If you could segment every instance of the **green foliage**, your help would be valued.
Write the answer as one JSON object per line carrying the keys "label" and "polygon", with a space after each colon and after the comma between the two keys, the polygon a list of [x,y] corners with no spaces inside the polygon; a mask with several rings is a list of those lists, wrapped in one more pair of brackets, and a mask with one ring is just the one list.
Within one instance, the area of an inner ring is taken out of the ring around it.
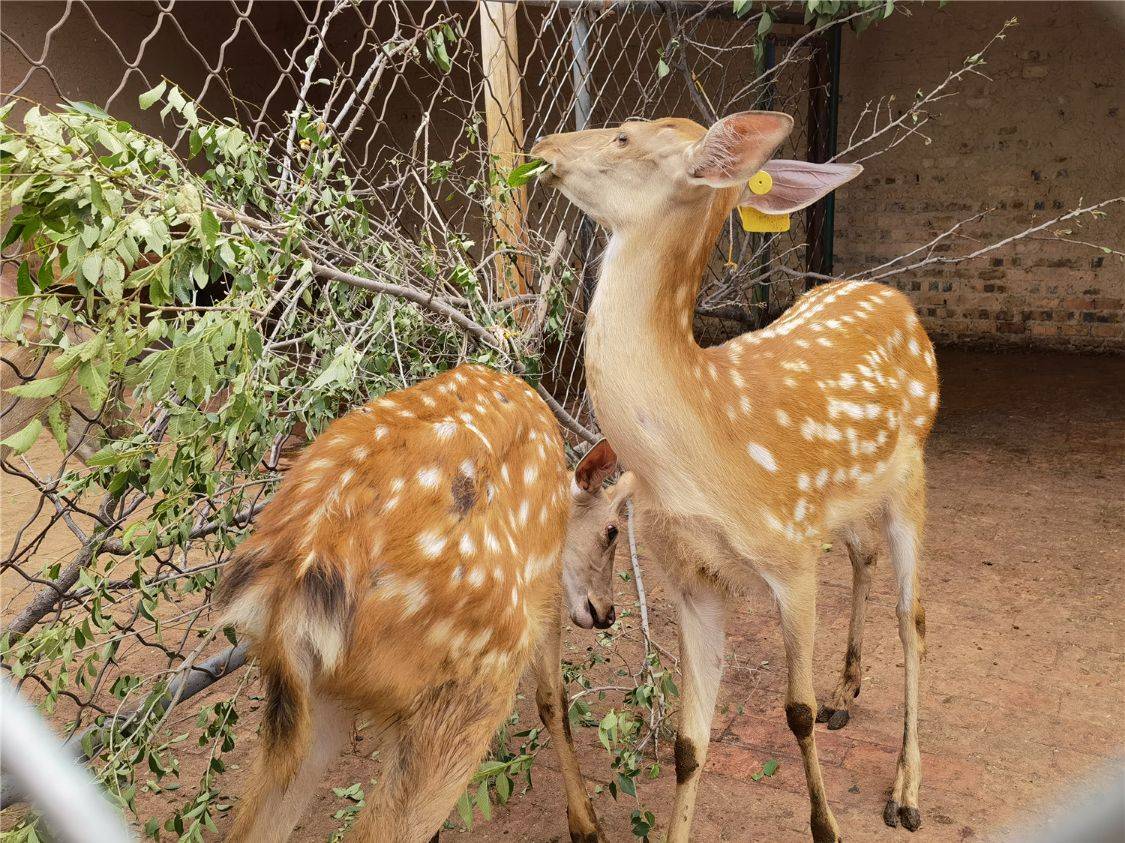
{"label": "green foliage", "polygon": [[[461,233],[442,245],[375,235],[379,228],[357,196],[330,129],[310,116],[297,120],[298,148],[289,189],[279,191],[276,162],[235,123],[209,119],[166,80],[139,97],[142,108],[159,108],[162,119],[187,136],[188,158],[90,104],[70,103],[53,112],[33,105],[16,128],[4,108],[0,158],[3,207],[14,208],[3,239],[21,250],[16,298],[3,302],[2,337],[54,356],[54,370],[10,390],[17,398],[54,400],[42,416],[63,448],[71,409],[62,389],[72,378],[91,409],[120,422],[85,470],[65,470],[57,488],[72,501],[109,494],[108,505],[129,512],[146,507],[119,529],[120,553],[94,558],[75,585],[83,598],[55,621],[42,622],[21,638],[0,640],[0,658],[16,679],[33,675],[44,692],[40,708],[50,714],[65,694],[106,695],[135,717],[102,717],[85,742],[103,784],[122,807],[134,812],[137,787],[170,791],[179,786],[178,739],[167,735],[162,703],[168,675],[136,675],[116,667],[121,623],[131,617],[156,645],[181,653],[184,633],[168,621],[199,611],[241,529],[233,521],[278,481],[268,455],[300,424],[312,436],[346,408],[442,370],[465,356],[464,337],[403,300],[321,280],[303,243],[319,236],[346,245],[354,264],[336,263],[345,272],[456,279],[476,319],[492,324],[466,254],[472,242]],[[201,840],[224,806],[218,783],[239,717],[232,698],[203,708],[197,728],[210,751],[203,775],[172,815],[144,825],[152,839]],[[28,450],[44,425],[37,418],[3,440],[17,453]],[[54,557],[31,573],[50,580],[59,576],[61,562]],[[19,827],[19,839],[34,840],[34,817]],[[193,531],[212,521],[218,525],[194,540]],[[169,564],[190,549],[197,561]]]}

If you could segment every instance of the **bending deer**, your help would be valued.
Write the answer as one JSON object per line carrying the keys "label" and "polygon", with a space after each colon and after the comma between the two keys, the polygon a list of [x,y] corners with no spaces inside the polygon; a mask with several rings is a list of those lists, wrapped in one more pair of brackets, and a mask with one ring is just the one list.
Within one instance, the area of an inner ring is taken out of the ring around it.
{"label": "bending deer", "polygon": [[406,843],[435,837],[510,708],[518,679],[530,660],[535,664],[538,709],[558,753],[565,781],[571,839],[585,843],[604,842],[575,757],[560,667],[560,586],[563,579],[571,616],[579,626],[606,628],[613,622],[611,546],[605,539],[601,496],[595,506],[581,462],[572,493],[558,428],[548,407],[521,379],[478,366],[464,366],[371,403],[336,420],[299,456],[226,571],[215,600],[224,618],[250,636],[266,685],[260,758],[228,838],[239,843],[286,840],[298,821],[305,801],[348,736],[356,713],[368,718],[382,752],[383,776],[353,834],[356,840]]}
{"label": "bending deer", "polygon": [[859,172],[858,166],[785,163],[772,169],[775,190],[759,197],[745,188],[792,129],[791,117],[774,112],[744,112],[722,119],[708,130],[686,119],[665,119],[547,137],[531,151],[551,165],[544,178],[611,233],[587,322],[585,361],[589,387],[599,424],[628,468],[638,507],[663,531],[668,553],[662,560],[679,591],[683,706],[676,748],[677,790],[668,840],[683,843],[689,834],[721,674],[727,605],[755,573],[767,582],[777,600],[788,665],[785,716],[802,752],[811,805],[811,835],[817,843],[842,839],[826,798],[813,730],[817,712],[812,672],[817,554],[823,536],[843,532],[853,567],[853,610],[845,670],[824,716],[845,711],[859,689],[860,646],[873,554],[861,539],[868,518],[882,527],[899,585],[898,620],[905,657],[905,729],[895,780],[884,815],[888,824],[919,827],[918,681],[925,631],[919,579],[924,503],[923,447],[938,407],[937,374],[932,346],[905,296],[875,283],[827,283],[804,296],[772,325],[704,350],[692,338],[693,312],[703,272],[719,233],[737,204],[752,204],[769,213],[786,213],[806,206]]}

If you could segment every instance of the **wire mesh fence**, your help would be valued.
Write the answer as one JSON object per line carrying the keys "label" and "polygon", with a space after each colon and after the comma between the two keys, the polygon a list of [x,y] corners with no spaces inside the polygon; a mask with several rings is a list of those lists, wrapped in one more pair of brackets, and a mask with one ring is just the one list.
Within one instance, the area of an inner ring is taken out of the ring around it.
{"label": "wire mesh fence", "polygon": [[[167,77],[202,109],[243,126],[274,158],[283,190],[302,156],[296,115],[316,115],[339,143],[358,192],[380,218],[415,240],[444,240],[455,234],[472,237],[478,257],[498,241],[486,185],[492,165],[484,123],[486,103],[497,96],[483,70],[479,44],[480,16],[500,17],[504,4],[444,3],[261,3],[199,4],[175,1],[149,4],[60,3],[40,39],[21,39],[5,31],[4,42],[22,61],[8,61],[6,99],[45,87],[57,98],[89,101],[126,118],[136,113],[136,97]],[[542,134],[675,114],[708,123],[728,112],[763,106],[789,112],[799,122],[782,155],[803,159],[816,152],[808,124],[811,109],[828,110],[825,99],[814,96],[830,79],[810,79],[810,65],[829,46],[825,34],[807,37],[807,26],[780,27],[759,43],[756,17],[736,18],[729,4],[519,3],[508,57],[519,67],[520,126],[508,126],[523,147]],[[706,345],[760,324],[783,307],[804,284],[783,271],[803,272],[817,248],[803,218],[779,239],[728,229],[715,254],[700,300],[699,340]],[[600,235],[558,196],[538,190],[532,196],[521,247],[542,258],[565,231],[564,262],[582,282],[568,290],[570,343],[559,344],[549,362],[558,399],[566,406],[581,406],[580,333],[574,324],[592,287]],[[189,133],[167,121],[155,129],[178,150],[187,152]],[[83,40],[82,61],[68,61],[69,47]],[[500,102],[503,119],[511,122],[513,101]]]}
{"label": "wire mesh fence", "polygon": [[[489,347],[487,362],[533,375],[561,419],[572,447],[597,435],[582,374],[582,324],[594,288],[603,235],[559,196],[509,178],[537,135],[677,114],[707,123],[724,114],[755,107],[788,111],[798,122],[783,157],[828,159],[830,29],[779,18],[760,34],[761,13],[736,18],[730,4],[356,2],[68,2],[37,5],[4,27],[3,97],[13,123],[31,114],[34,127],[76,140],[81,121],[145,148],[159,163],[125,208],[169,208],[174,243],[185,202],[196,202],[195,224],[206,228],[210,206],[225,228],[209,234],[217,251],[231,228],[226,267],[170,258],[172,279],[188,278],[177,300],[185,333],[222,312],[255,248],[285,251],[287,264],[248,313],[279,378],[266,414],[286,421],[253,429],[254,460],[225,432],[244,382],[196,370],[222,367],[238,343],[178,354],[168,329],[149,338],[150,368],[126,354],[89,406],[76,393],[59,435],[64,459],[50,468],[11,456],[4,463],[6,489],[20,489],[5,560],[7,628],[4,665],[51,710],[120,800],[145,816],[132,767],[146,764],[158,779],[176,766],[174,745],[162,732],[174,704],[242,665],[245,650],[214,652],[207,598],[239,531],[251,522],[283,468],[285,444],[315,431],[343,406],[479,355],[475,346]],[[804,288],[810,264],[824,272],[827,216],[818,210],[781,235],[746,234],[731,223],[718,244],[698,302],[696,336],[705,346],[763,324]],[[210,753],[199,788],[177,812],[179,831],[203,823],[219,788],[210,778],[236,721],[235,693],[201,708],[199,728]],[[113,330],[109,322],[85,324],[76,310],[65,328],[47,337],[43,313],[23,312],[23,348],[84,346]],[[156,482],[152,459],[161,447],[194,457],[198,432],[185,432],[184,413],[211,421],[211,456],[183,468],[196,485]],[[21,248],[19,231],[6,251],[4,275],[13,288],[54,258]],[[32,384],[51,372],[47,354],[29,354],[13,365],[6,345],[4,386]],[[155,234],[134,232],[139,254],[121,257],[136,271],[165,262]],[[334,368],[350,372],[356,383],[323,397]],[[134,366],[148,386],[129,397],[124,371]],[[325,279],[357,287],[348,299],[325,293]],[[59,102],[73,104],[57,125],[42,117]],[[21,412],[5,394],[5,436]],[[156,527],[141,540],[130,526],[145,519]],[[163,144],[150,148],[119,120]],[[164,379],[176,389],[156,396],[150,384]],[[258,165],[271,178],[264,184],[245,174]],[[108,439],[116,445],[112,459],[96,454]],[[300,244],[285,232],[297,220]],[[104,167],[125,166],[117,152]]]}

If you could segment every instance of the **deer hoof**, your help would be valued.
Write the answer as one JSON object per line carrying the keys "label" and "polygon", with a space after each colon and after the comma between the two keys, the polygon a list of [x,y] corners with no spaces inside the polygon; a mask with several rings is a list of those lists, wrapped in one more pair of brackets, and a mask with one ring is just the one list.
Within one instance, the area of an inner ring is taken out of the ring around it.
{"label": "deer hoof", "polygon": [[829,730],[837,730],[842,728],[848,724],[850,715],[847,709],[836,709],[830,716],[827,721]]}
{"label": "deer hoof", "polygon": [[835,712],[835,710],[826,705],[821,704],[818,709],[816,718],[816,722],[821,723],[826,723]]}
{"label": "deer hoof", "polygon": [[911,832],[916,831],[922,823],[920,811],[916,808],[907,806],[902,806],[899,810],[899,815],[902,826]]}
{"label": "deer hoof", "polygon": [[897,828],[899,823],[899,805],[895,800],[891,799],[886,803],[883,815],[884,821],[887,826],[893,828]]}

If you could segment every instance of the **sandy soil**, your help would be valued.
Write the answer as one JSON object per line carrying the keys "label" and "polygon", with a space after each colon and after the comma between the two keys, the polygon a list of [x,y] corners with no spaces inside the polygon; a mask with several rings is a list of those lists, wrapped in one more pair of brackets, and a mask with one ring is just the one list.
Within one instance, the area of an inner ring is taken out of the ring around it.
{"label": "sandy soil", "polygon": [[[1038,828],[1054,804],[1125,751],[1125,737],[1117,713],[1125,702],[1123,615],[1125,560],[1121,549],[1125,479],[1125,358],[1019,354],[999,355],[946,350],[939,355],[944,400],[928,453],[930,514],[924,581],[929,651],[922,688],[923,826],[913,839],[929,841],[989,840],[1008,827]],[[730,624],[726,671],[698,806],[695,839],[712,841],[809,840],[804,779],[796,746],[783,723],[784,655],[773,607],[763,588],[738,606]],[[886,829],[880,818],[901,737],[902,663],[894,616],[894,591],[885,563],[881,563],[871,598],[865,642],[863,691],[846,729],[815,728],[829,796],[847,840],[911,839],[906,831]],[[469,832],[444,831],[444,839],[551,841],[568,839],[560,780],[549,749],[537,762],[534,787]],[[817,688],[826,696],[842,661],[850,596],[850,566],[839,548],[822,558],[817,647]],[[330,789],[368,780],[377,772],[358,741],[340,760],[316,794],[296,839],[321,842],[338,825],[331,815],[345,804]],[[656,638],[674,646],[676,629],[657,561],[658,548],[644,548],[644,568]],[[629,840],[633,800],[599,795],[595,803],[611,840]],[[661,747],[662,778],[641,788],[644,803],[661,818],[669,812],[675,783],[669,747]],[[236,793],[250,763],[256,714],[241,722],[239,747],[229,755],[224,787]],[[591,788],[609,779],[609,760],[591,728],[575,733]],[[8,492],[5,481],[4,537],[33,499]],[[185,787],[195,782],[204,760],[190,742],[181,745]],[[574,659],[594,642],[590,634],[572,630],[569,643]],[[173,731],[187,730],[198,708],[195,700],[174,718]],[[781,762],[777,775],[754,782],[750,777],[770,758]],[[525,728],[538,722],[525,698],[517,706]],[[158,812],[173,799],[149,795],[140,804]],[[631,584],[620,583],[619,607],[634,601]],[[223,682],[216,690],[228,692],[241,677]],[[65,556],[65,538],[50,550]],[[621,703],[610,695],[599,708]],[[260,693],[253,683],[243,693]]]}

